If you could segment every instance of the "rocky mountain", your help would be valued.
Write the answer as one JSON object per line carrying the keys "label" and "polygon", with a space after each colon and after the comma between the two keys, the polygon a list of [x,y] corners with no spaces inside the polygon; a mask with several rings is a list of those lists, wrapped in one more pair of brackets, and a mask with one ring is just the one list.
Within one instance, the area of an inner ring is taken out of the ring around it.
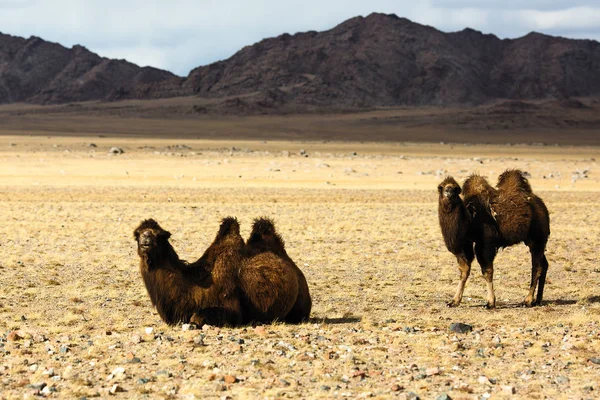
{"label": "rocky mountain", "polygon": [[142,68],[124,60],[113,60],[101,57],[81,46],[73,46],[70,50],[58,44],[45,41],[37,37],[23,38],[0,34],[0,103],[26,102],[48,104],[94,100],[114,99],[138,86],[146,84],[154,84],[170,79],[176,78],[172,73],[149,67]]}
{"label": "rocky mountain", "polygon": [[357,16],[328,31],[302,33],[267,39],[243,49],[227,60],[193,70],[182,85],[201,97],[243,95],[259,92],[273,103],[288,101],[310,104],[356,106],[439,105],[462,104],[479,104],[498,99],[537,99],[600,95],[600,43],[588,40],[572,40],[533,33],[515,40],[505,40],[470,29],[448,34],[392,15],[372,14],[365,18]]}
{"label": "rocky mountain", "polygon": [[433,105],[482,104],[500,99],[527,100],[596,96],[600,95],[600,43],[588,40],[573,40],[534,33],[510,41],[470,29],[448,33],[392,15],[372,14],[366,17],[355,17],[325,32],[307,32],[266,39],[242,49],[229,59],[193,69],[187,78],[180,78],[166,72],[150,68],[140,68],[127,62],[104,59],[78,46],[69,49],[35,38],[23,39],[0,35],[0,102],[27,101],[41,103],[56,103],[94,99],[157,98],[189,96],[221,100],[208,108],[198,106],[198,112],[208,111],[241,113],[265,110],[356,109],[408,105]]}

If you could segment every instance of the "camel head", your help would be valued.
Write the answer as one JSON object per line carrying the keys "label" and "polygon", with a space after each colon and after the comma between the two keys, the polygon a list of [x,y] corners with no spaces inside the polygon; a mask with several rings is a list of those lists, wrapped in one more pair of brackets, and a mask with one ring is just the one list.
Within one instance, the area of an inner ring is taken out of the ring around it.
{"label": "camel head", "polygon": [[453,177],[448,176],[445,180],[438,185],[438,191],[440,199],[441,200],[449,202],[454,203],[460,200],[459,196],[461,192],[460,186]]}
{"label": "camel head", "polygon": [[162,229],[156,221],[152,219],[146,219],[134,230],[134,236],[138,246],[138,253],[140,256],[152,254],[164,244],[167,242],[171,235],[168,231]]}

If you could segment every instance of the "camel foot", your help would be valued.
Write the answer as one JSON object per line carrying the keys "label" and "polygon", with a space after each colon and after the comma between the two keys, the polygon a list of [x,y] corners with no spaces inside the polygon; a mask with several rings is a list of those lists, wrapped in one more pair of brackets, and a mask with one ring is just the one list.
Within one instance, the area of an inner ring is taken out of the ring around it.
{"label": "camel foot", "polygon": [[204,317],[197,315],[199,314],[194,313],[190,319],[190,324],[192,324],[196,325],[197,329],[199,329],[203,327],[204,324],[205,326],[205,321]]}
{"label": "camel foot", "polygon": [[484,305],[484,308],[489,310],[490,309],[495,309],[496,307],[495,303],[489,303],[489,302]]}
{"label": "camel foot", "polygon": [[458,303],[453,300],[454,301],[451,301],[445,304],[449,308],[453,308],[458,307],[459,303]]}

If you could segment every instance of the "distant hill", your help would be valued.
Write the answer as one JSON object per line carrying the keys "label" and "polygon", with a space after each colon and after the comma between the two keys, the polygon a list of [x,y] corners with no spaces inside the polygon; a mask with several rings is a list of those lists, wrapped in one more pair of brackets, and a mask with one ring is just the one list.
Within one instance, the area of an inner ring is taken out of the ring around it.
{"label": "distant hill", "polygon": [[26,39],[0,33],[0,104],[4,103],[25,102],[47,104],[56,104],[92,100],[114,99],[140,85],[157,83],[175,77],[172,73],[154,68],[146,67],[142,68],[124,60],[114,60],[101,57],[81,46],[74,46],[70,50],[58,44],[45,41],[37,37]]}
{"label": "distant hill", "polygon": [[193,69],[185,79],[160,70],[138,67],[130,63],[102,58],[79,46],[69,49],[37,38],[23,39],[0,34],[0,103],[23,101],[37,103],[59,103],[88,100],[148,99],[188,96],[222,100],[197,108],[196,112],[237,113],[353,109],[362,109],[408,105],[480,105],[501,99],[522,100],[564,99],[600,95],[600,43],[589,40],[574,40],[533,33],[514,40],[505,40],[470,29],[448,34],[394,15],[372,14],[367,17],[352,18],[328,31],[285,34],[243,48],[229,59]]}

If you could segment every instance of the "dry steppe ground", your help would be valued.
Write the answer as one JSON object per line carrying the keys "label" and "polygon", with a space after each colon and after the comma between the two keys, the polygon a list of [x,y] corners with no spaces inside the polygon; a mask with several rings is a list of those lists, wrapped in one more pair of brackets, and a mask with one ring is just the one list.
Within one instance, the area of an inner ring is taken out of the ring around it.
{"label": "dry steppe ground", "polygon": [[[157,139],[1,136],[0,145],[0,398],[45,397],[62,398],[417,398],[427,399],[536,398],[578,399],[600,397],[600,267],[597,247],[600,242],[598,147],[467,145],[394,143],[246,142]],[[166,326],[152,308],[140,278],[132,231],[142,219],[152,217],[173,234],[172,243],[183,258],[194,261],[212,241],[221,218],[236,215],[247,237],[253,217],[264,215],[274,218],[291,256],[305,272],[313,298],[312,321],[296,326],[279,324],[231,329],[210,327],[194,330]],[[529,309],[518,306],[526,294],[530,276],[529,254],[523,244],[498,253],[495,279],[499,308],[485,311],[485,285],[475,264],[461,307],[449,310],[444,304],[453,296],[458,277],[456,262],[444,246],[437,222],[437,185],[447,173],[461,180],[475,170],[493,180],[508,166],[529,171],[533,187],[550,208],[552,232],[546,253],[550,264],[544,305]],[[455,321],[473,325],[472,333],[453,333],[448,328]],[[112,146],[123,148],[124,154],[109,155]]]}

